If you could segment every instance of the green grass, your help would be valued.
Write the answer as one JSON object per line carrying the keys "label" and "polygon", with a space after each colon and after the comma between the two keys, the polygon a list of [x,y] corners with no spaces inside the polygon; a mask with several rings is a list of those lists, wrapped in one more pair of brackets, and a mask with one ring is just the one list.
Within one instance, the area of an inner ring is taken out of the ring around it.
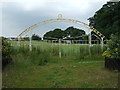
{"label": "green grass", "polygon": [[[2,82],[3,88],[117,88],[118,80],[118,72],[114,71],[110,71],[104,68],[104,59],[101,55],[101,50],[100,45],[94,45],[90,47],[89,46],[90,45],[79,45],[75,44],[69,45],[71,44],[65,45],[61,45],[59,48],[59,44],[55,45],[48,43],[43,42],[39,42],[39,45],[34,45],[32,49],[34,50],[30,51],[29,50],[28,46],[21,45],[21,47],[14,46],[12,49],[12,53],[11,54],[12,58],[12,62],[4,69],[2,74],[3,76],[3,84]],[[60,59],[59,56],[59,51],[61,51],[62,56]],[[12,44],[16,44],[16,42],[12,42]],[[90,48],[90,52],[89,53],[89,48]],[[33,42],[36,43],[38,42]]]}
{"label": "green grass", "polygon": [[[30,64],[27,60],[25,64],[26,56],[25,58],[21,55],[17,55],[12,58],[15,60],[20,62],[13,62],[4,69],[3,74],[3,87],[6,88],[117,88],[118,77],[118,73],[116,72],[110,71],[104,68],[104,61],[102,57],[101,56],[91,57],[86,57],[82,60],[78,60],[74,57],[62,57],[61,59],[57,57],[52,57],[51,62],[50,62],[43,66],[39,65]],[[56,61],[56,62],[53,61],[57,60]]]}

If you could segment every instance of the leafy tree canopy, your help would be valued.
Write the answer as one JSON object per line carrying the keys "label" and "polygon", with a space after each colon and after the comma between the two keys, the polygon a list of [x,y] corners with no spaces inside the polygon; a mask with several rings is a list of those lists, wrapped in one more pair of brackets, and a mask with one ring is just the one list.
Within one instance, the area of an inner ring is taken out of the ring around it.
{"label": "leafy tree canopy", "polygon": [[65,31],[66,36],[69,37],[67,36],[73,37],[82,36],[80,35],[85,35],[85,31],[72,27],[68,27]]}
{"label": "leafy tree canopy", "polygon": [[32,40],[39,40],[37,41],[41,40],[41,36],[40,38],[39,35],[33,34],[32,36]]}
{"label": "leafy tree canopy", "polygon": [[29,41],[29,37],[25,37],[23,38],[25,41]]}
{"label": "leafy tree canopy", "polygon": [[74,39],[79,36],[84,35],[85,35],[85,31],[83,31],[83,30],[72,27],[68,27],[67,29],[63,31],[63,30],[56,28],[58,29],[55,29],[52,31],[47,32],[44,36],[44,39],[65,39],[63,38],[69,39],[67,38],[71,39],[69,38],[74,38]]}
{"label": "leafy tree canopy", "polygon": [[100,31],[100,32],[106,36],[106,38],[108,38],[109,39],[111,34],[119,33],[120,18],[120,2],[107,2],[107,4],[104,4],[102,8],[96,12],[94,16],[88,19],[90,23],[89,25],[93,26],[95,28]]}

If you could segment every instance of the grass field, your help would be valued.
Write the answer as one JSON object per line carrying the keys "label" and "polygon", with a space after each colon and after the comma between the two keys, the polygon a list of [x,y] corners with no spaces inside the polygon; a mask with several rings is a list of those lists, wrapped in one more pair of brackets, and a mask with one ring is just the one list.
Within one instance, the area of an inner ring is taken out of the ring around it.
{"label": "grass field", "polygon": [[[89,54],[88,45],[84,46],[80,45],[62,45],[61,48],[57,45],[47,44],[43,43],[38,46],[34,47],[32,51],[29,51],[29,48],[25,46],[21,46],[18,50],[18,47],[13,46],[13,51],[11,54],[11,56],[13,60],[3,71],[2,76],[3,74],[3,88],[117,88],[118,86],[118,74],[120,74],[116,71],[111,71],[104,68],[104,59],[101,55],[101,51],[99,46],[93,46],[91,50],[91,57]],[[62,58],[59,58],[59,49],[61,50],[62,54]]]}

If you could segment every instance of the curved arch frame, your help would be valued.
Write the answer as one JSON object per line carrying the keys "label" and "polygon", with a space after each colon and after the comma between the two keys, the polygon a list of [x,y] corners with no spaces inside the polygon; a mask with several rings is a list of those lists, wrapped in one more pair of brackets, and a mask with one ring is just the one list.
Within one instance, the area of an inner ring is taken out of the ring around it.
{"label": "curved arch frame", "polygon": [[41,25],[39,24],[45,24],[55,22],[61,21],[66,22],[76,23],[84,26],[90,30],[92,33],[92,31],[96,33],[96,34],[102,38],[106,37],[94,28],[93,27],[88,25],[88,24],[81,22],[77,20],[69,19],[65,19],[59,18],[57,19],[51,19],[43,21],[39,23],[33,25],[24,30],[23,32],[18,35],[18,37],[20,37],[24,34],[39,26]]}
{"label": "curved arch frame", "polygon": [[[18,44],[20,47],[20,44],[19,40],[20,42],[20,37],[26,33],[31,31],[33,29],[41,25],[41,24],[45,24],[55,22],[64,21],[62,22],[67,22],[76,23],[84,26],[90,30],[89,37],[89,43],[91,46],[91,32],[93,32],[97,34],[101,39],[101,45],[103,48],[103,40],[105,36],[98,31],[94,28],[91,26],[90,26],[87,24],[77,20],[69,19],[64,19],[61,17],[56,18],[58,19],[51,19],[40,22],[31,26],[26,29],[21,33],[18,35]],[[30,38],[30,46],[29,44],[30,48],[30,52],[32,50],[31,47],[31,36]]]}

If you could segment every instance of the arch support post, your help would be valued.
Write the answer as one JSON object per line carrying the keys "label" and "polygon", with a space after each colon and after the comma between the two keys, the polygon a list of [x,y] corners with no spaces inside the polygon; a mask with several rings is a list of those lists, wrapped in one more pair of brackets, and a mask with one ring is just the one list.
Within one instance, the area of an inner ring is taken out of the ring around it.
{"label": "arch support post", "polygon": [[91,38],[92,40],[91,36],[91,32],[90,30],[89,37],[89,54],[91,57]]}
{"label": "arch support post", "polygon": [[101,41],[101,47],[103,53],[104,42],[103,41],[104,38],[102,36]]}
{"label": "arch support post", "polygon": [[42,36],[41,38],[42,42],[44,40]]}
{"label": "arch support post", "polygon": [[90,30],[89,37],[89,44],[91,47],[91,40],[92,40],[91,36],[91,32]]}
{"label": "arch support post", "polygon": [[18,52],[19,51],[20,45],[20,37],[19,35],[17,44],[18,48]]}
{"label": "arch support post", "polygon": [[30,29],[30,33],[31,35],[29,37],[29,42],[30,40],[29,45],[29,50],[32,51],[32,34]]}
{"label": "arch support post", "polygon": [[61,59],[61,39],[59,39],[59,56]]}
{"label": "arch support post", "polygon": [[32,37],[30,35],[29,40],[30,40],[29,45],[29,50],[32,51],[32,45],[31,40],[32,42]]}
{"label": "arch support post", "polygon": [[20,46],[20,37],[19,35],[17,45]]}

